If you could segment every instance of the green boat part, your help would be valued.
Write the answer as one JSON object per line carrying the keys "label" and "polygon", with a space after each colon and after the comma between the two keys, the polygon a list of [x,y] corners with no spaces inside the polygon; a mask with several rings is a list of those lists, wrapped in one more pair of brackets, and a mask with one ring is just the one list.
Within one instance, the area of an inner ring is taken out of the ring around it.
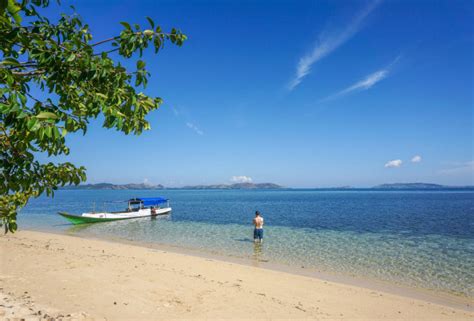
{"label": "green boat part", "polygon": [[135,217],[117,218],[101,218],[87,217],[76,215],[71,214],[64,212],[58,212],[58,214],[62,216],[68,220],[73,224],[77,225],[80,224],[95,223],[120,220],[131,219]]}

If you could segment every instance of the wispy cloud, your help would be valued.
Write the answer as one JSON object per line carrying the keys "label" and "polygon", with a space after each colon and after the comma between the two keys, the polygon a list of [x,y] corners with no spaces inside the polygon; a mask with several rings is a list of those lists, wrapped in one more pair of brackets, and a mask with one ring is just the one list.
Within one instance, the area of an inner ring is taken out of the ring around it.
{"label": "wispy cloud", "polygon": [[419,155],[414,156],[411,160],[411,162],[416,163],[420,163],[422,161],[422,157]]}
{"label": "wispy cloud", "polygon": [[191,129],[195,131],[198,135],[204,135],[203,131],[198,128],[195,124],[188,122],[186,122],[186,126]]}
{"label": "wispy cloud", "polygon": [[402,160],[398,159],[394,160],[392,160],[387,162],[384,166],[386,168],[397,168],[401,166],[402,164]]}
{"label": "wispy cloud", "polygon": [[322,102],[335,99],[348,94],[355,91],[360,91],[367,90],[373,87],[373,86],[387,77],[391,71],[393,67],[400,59],[402,55],[399,55],[388,65],[384,68],[372,73],[368,75],[363,79],[346,88],[342,90],[319,101]]}
{"label": "wispy cloud", "polygon": [[199,135],[204,135],[204,133],[198,126],[193,123],[189,121],[186,120],[189,119],[190,119],[189,115],[185,110],[177,108],[179,107],[171,106],[171,110],[172,110],[174,115],[179,119],[183,119],[183,120],[188,128],[192,130]]}
{"label": "wispy cloud", "polygon": [[452,167],[440,170],[439,173],[445,175],[474,175],[474,160],[470,161],[461,163],[454,163]]}
{"label": "wispy cloud", "polygon": [[363,22],[366,18],[377,6],[380,2],[380,0],[376,0],[371,2],[357,15],[353,19],[350,24],[346,26],[343,30],[338,32],[332,31],[326,31],[320,34],[320,39],[311,52],[300,58],[296,68],[296,73],[292,80],[288,83],[288,88],[290,91],[297,87],[302,81],[311,71],[312,66],[317,62],[329,54],[347,41],[360,30]]}
{"label": "wispy cloud", "polygon": [[252,182],[252,178],[248,176],[232,176],[230,180],[234,183],[250,183]]}
{"label": "wispy cloud", "polygon": [[342,95],[358,90],[365,90],[369,89],[377,83],[387,77],[388,73],[388,69],[384,69],[377,71],[369,75],[364,79],[343,90],[336,95]]}
{"label": "wispy cloud", "polygon": [[175,116],[178,117],[180,114],[180,112],[178,108],[174,106],[171,106],[171,108]]}

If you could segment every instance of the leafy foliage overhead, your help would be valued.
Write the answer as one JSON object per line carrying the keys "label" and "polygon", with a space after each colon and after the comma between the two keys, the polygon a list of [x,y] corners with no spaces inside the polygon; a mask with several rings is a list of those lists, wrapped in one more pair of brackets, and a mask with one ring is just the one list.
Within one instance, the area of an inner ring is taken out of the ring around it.
{"label": "leafy foliage overhead", "polygon": [[[105,128],[114,128],[127,134],[138,134],[151,128],[145,117],[149,112],[160,107],[161,98],[148,96],[136,89],[146,86],[150,75],[141,59],[144,50],[151,46],[157,54],[167,41],[180,47],[187,37],[175,28],[166,33],[148,17],[149,29],[143,29],[138,25],[121,22],[123,29],[118,36],[94,42],[88,26],[77,14],[68,15],[63,14],[55,24],[40,13],[41,9],[49,5],[49,0],[0,0],[0,222],[5,228],[5,232],[17,230],[16,216],[19,209],[27,204],[28,199],[43,194],[52,195],[57,187],[69,184],[77,184],[86,180],[85,167],[77,167],[70,163],[41,163],[34,157],[39,153],[45,153],[50,156],[70,153],[65,138],[70,133],[79,131],[85,134],[90,120],[103,114]],[[127,59],[137,56],[136,69],[129,71],[117,60],[120,56]]]}

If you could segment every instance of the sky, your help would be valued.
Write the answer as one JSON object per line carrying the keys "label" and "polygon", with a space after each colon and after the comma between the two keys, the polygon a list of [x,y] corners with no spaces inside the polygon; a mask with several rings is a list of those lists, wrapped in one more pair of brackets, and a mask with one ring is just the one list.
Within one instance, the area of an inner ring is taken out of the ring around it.
{"label": "sky", "polygon": [[[407,182],[425,182],[452,185],[474,185],[473,40],[474,3],[468,0],[424,1],[231,1],[133,1],[64,1],[59,8],[55,3],[45,13],[51,18],[62,12],[71,13],[71,4],[89,25],[96,41],[119,34],[122,20],[147,26],[146,15],[166,30],[177,27],[189,37],[182,48],[169,45],[156,56],[151,49],[143,57],[152,76],[144,93],[164,98],[163,106],[147,115],[153,129],[137,137],[102,128],[100,120],[91,122],[87,135],[73,134],[66,137],[72,153],[53,161],[69,161],[87,168],[88,182],[135,183],[162,184],[169,187],[188,185],[242,182],[271,182],[290,187],[330,187],[345,186],[366,187],[384,183]],[[40,156],[41,162],[50,161],[44,156]]]}

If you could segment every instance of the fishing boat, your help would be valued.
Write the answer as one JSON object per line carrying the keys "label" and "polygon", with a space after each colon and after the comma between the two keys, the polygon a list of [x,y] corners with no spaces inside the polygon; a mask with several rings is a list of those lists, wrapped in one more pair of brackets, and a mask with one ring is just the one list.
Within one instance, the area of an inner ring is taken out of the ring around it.
{"label": "fishing boat", "polygon": [[169,200],[161,197],[157,197],[155,198],[136,198],[128,200],[128,207],[124,210],[116,212],[105,212],[107,211],[99,212],[89,212],[78,215],[71,214],[64,212],[57,213],[62,216],[74,224],[94,223],[112,221],[148,217],[152,217],[169,214],[172,210],[169,204]]}

